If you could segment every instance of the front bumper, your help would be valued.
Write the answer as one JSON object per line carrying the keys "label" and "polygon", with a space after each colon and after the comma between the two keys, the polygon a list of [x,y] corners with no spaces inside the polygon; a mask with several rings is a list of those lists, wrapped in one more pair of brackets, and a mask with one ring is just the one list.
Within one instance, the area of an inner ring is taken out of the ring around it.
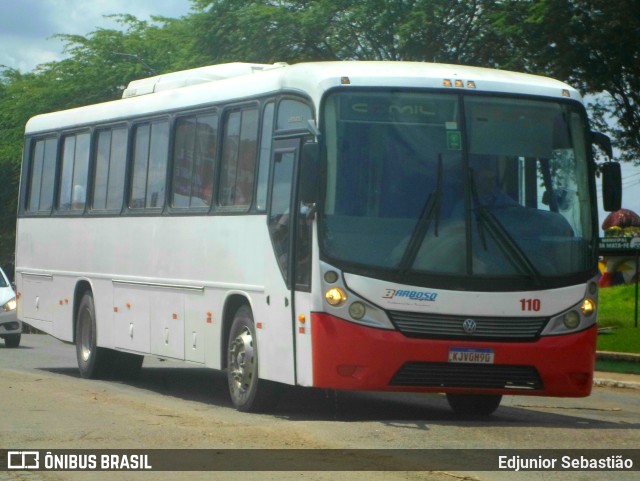
{"label": "front bumper", "polygon": [[[312,313],[313,385],[317,387],[351,390],[400,391],[492,394],[511,394],[568,397],[585,397],[591,392],[595,362],[596,326],[574,334],[542,337],[533,342],[479,342],[409,338],[397,331],[375,329],[348,322],[330,315]],[[494,358],[492,364],[449,363],[449,354],[452,349],[493,350]]]}

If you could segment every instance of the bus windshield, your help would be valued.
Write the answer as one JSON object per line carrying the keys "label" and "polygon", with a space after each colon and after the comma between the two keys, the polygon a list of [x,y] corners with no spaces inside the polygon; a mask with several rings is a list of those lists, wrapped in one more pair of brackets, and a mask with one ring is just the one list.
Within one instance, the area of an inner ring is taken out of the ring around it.
{"label": "bus windshield", "polygon": [[357,92],[334,92],[325,101],[322,115],[326,160],[325,194],[320,210],[320,242],[323,258],[343,268],[399,276],[429,276],[429,280],[462,278],[480,281],[491,279],[508,282],[518,279],[531,288],[547,278],[561,279],[590,272],[594,267],[593,199],[589,181],[587,127],[582,107],[570,102],[508,97],[376,90]]}

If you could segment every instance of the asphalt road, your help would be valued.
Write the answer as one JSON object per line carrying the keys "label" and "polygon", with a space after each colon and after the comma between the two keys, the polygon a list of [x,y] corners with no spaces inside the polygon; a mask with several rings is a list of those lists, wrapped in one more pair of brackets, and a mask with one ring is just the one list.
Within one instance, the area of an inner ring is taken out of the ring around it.
{"label": "asphalt road", "polygon": [[256,472],[250,469],[252,448],[313,449],[397,449],[398,455],[387,464],[397,467],[406,449],[532,449],[572,449],[576,455],[587,454],[590,449],[624,450],[640,448],[640,390],[596,387],[590,397],[582,399],[537,398],[521,396],[505,397],[502,405],[491,418],[480,421],[467,421],[456,418],[442,395],[353,393],[297,388],[289,388],[277,409],[271,414],[243,414],[233,409],[227,395],[225,374],[147,356],[141,374],[134,380],[89,381],[80,378],[77,371],[74,348],[45,335],[24,335],[19,349],[8,349],[0,342],[0,389],[3,418],[0,424],[0,449],[154,449],[161,448],[246,449],[246,459],[238,459],[239,468],[246,466],[247,471],[223,472],[84,473],[78,472],[0,472],[0,479],[50,480],[83,479],[118,480],[139,479],[360,480],[442,480],[478,479],[483,481],[556,479],[561,480],[629,480],[638,478],[638,472],[545,471],[541,472],[483,471],[464,471],[464,460],[452,470],[417,471],[347,472],[328,471]]}

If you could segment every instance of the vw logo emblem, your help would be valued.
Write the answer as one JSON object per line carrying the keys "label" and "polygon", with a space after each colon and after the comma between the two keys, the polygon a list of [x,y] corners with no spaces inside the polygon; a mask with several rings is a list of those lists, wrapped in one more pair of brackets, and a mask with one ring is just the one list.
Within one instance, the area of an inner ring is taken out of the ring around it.
{"label": "vw logo emblem", "polygon": [[476,331],[477,327],[477,326],[476,322],[472,319],[465,319],[462,325],[464,331],[468,334],[472,334]]}

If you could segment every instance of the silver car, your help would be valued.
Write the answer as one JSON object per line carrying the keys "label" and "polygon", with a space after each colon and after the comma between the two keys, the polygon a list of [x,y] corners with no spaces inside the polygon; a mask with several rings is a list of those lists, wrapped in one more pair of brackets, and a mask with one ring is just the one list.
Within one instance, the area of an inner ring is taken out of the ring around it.
{"label": "silver car", "polygon": [[19,346],[21,338],[22,324],[17,318],[16,303],[16,296],[14,291],[9,282],[7,277],[0,267],[0,338],[4,339],[6,347],[14,348]]}

